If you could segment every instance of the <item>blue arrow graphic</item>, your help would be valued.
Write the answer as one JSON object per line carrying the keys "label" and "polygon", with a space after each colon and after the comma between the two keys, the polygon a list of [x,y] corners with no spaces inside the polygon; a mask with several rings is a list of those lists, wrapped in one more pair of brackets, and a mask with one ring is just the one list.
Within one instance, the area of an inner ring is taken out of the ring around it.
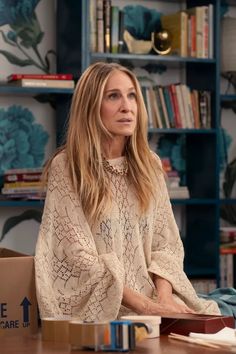
{"label": "blue arrow graphic", "polygon": [[29,300],[28,300],[26,296],[21,303],[20,306],[24,307],[23,308],[23,322],[29,322],[29,307],[31,304]]}

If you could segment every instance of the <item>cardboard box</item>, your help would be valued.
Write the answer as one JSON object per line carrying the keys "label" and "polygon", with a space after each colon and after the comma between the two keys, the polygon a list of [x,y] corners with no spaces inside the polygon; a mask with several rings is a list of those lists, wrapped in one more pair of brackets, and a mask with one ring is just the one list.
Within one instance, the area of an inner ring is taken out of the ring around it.
{"label": "cardboard box", "polygon": [[178,334],[187,335],[191,332],[200,333],[215,333],[226,327],[234,328],[235,324],[234,318],[230,316],[222,316],[191,314],[178,314],[174,315],[163,315],[160,328],[160,333],[163,334],[177,333]]}
{"label": "cardboard box", "polygon": [[9,335],[18,335],[22,336],[36,333],[38,329],[38,313],[36,295],[35,284],[34,261],[34,257],[21,254],[17,252],[3,248],[0,248],[0,336]]}

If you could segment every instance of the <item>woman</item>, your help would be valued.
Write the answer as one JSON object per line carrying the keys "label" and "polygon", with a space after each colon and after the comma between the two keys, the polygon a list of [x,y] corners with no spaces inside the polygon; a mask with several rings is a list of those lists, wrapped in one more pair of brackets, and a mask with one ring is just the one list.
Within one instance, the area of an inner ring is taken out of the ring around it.
{"label": "woman", "polygon": [[85,320],[111,320],[130,313],[153,315],[163,312],[220,314],[216,302],[199,299],[183,271],[183,247],[171,208],[160,160],[149,148],[147,140],[147,115],[138,82],[133,73],[118,64],[97,63],[92,65],[83,73],[76,87],[72,101],[66,144],[48,164],[48,184],[43,217],[36,249],[36,281],[38,301],[41,317],[69,316]]}

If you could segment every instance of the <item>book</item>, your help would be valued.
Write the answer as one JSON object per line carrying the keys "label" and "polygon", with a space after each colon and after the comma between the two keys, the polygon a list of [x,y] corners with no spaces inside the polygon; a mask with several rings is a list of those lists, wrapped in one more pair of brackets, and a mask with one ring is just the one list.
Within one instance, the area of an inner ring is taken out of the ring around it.
{"label": "book", "polygon": [[[190,8],[186,10],[185,10],[188,15],[189,16],[193,15],[196,19],[196,57],[199,58],[206,58],[205,47],[205,40],[207,35],[208,37],[208,33],[206,31],[208,19],[206,17],[207,9],[205,9],[209,7],[205,6],[195,6],[197,7]],[[208,44],[208,39],[207,42]]]}
{"label": "book", "polygon": [[111,0],[103,0],[103,9],[104,27],[104,50],[106,53],[110,53],[111,51]]}
{"label": "book", "polygon": [[168,115],[169,125],[170,123],[170,128],[175,128],[174,111],[170,94],[168,87],[163,87],[163,93],[165,101],[167,111]]}
{"label": "book", "polygon": [[171,95],[170,97],[171,97],[172,102],[174,111],[175,127],[176,128],[183,128],[181,119],[179,107],[177,97],[176,84],[171,84],[169,87],[169,91]]}
{"label": "book", "polygon": [[119,37],[119,7],[117,6],[111,6],[111,52],[115,54],[118,53]]}
{"label": "book", "polygon": [[158,87],[159,95],[160,100],[163,113],[165,123],[165,127],[168,128],[170,128],[170,124],[168,115],[168,111],[167,110],[165,101],[163,92],[163,88],[160,86]]}
{"label": "book", "polygon": [[73,79],[73,75],[71,74],[23,74],[13,73],[6,77],[8,81],[13,81],[23,79],[30,79],[47,80],[71,80]]}
{"label": "book", "polygon": [[167,15],[163,15],[161,16],[161,20],[162,28],[168,31],[170,34],[172,38],[171,43],[171,54],[183,56],[187,56],[187,37],[188,19],[188,15],[184,12],[182,11]]}
{"label": "book", "polygon": [[24,182],[31,182],[40,181],[42,174],[43,169],[41,168],[31,168],[27,169],[21,168],[23,169],[10,169],[5,171],[3,175],[3,179],[4,183]]}
{"label": "book", "polygon": [[90,35],[90,51],[92,52],[96,52],[97,48],[97,34],[96,15],[96,1],[90,1],[89,4],[89,17]]}
{"label": "book", "polygon": [[4,186],[1,190],[1,193],[4,194],[24,194],[45,192],[45,188],[44,188],[41,183],[39,186],[18,187],[12,188],[4,188]]}
{"label": "book", "polygon": [[96,49],[97,47],[97,52],[104,53],[104,26],[103,7],[103,0],[97,0],[96,2],[97,6],[96,11],[96,24],[97,40]]}
{"label": "book", "polygon": [[32,79],[22,78],[22,79],[10,81],[9,84],[17,86],[26,87],[39,87],[44,88],[42,87],[53,88],[68,88],[73,89],[75,86],[75,84],[73,80],[57,80],[49,79],[51,80],[45,79]]}
{"label": "book", "polygon": [[208,27],[209,31],[208,36],[208,56],[209,58],[213,58],[214,56],[214,18],[214,8],[212,4],[209,4],[208,7]]}
{"label": "book", "polygon": [[190,197],[189,191],[187,186],[183,186],[173,187],[173,186],[169,188],[168,191],[170,199],[189,199]]}
{"label": "book", "polygon": [[195,314],[170,314],[170,315],[163,313],[161,317],[162,317],[160,328],[160,334],[178,333],[177,334],[189,335],[190,332],[203,333],[215,333],[222,329],[222,328],[227,327],[234,328],[234,318],[230,316],[209,315]]}
{"label": "book", "polygon": [[34,167],[32,168],[17,168],[9,169],[5,170],[4,175],[16,174],[21,173],[19,174],[28,173],[41,173],[43,172],[43,168],[41,167]]}
{"label": "book", "polygon": [[34,187],[42,187],[43,185],[41,181],[39,180],[35,180],[37,181],[24,181],[4,183],[4,188],[8,189],[9,188],[17,188]]}
{"label": "book", "polygon": [[3,177],[4,183],[24,182],[33,181],[40,181],[42,174],[40,173],[15,173],[17,174],[12,174],[4,175]]}
{"label": "book", "polygon": [[185,115],[184,104],[182,95],[181,90],[181,84],[177,84],[176,86],[175,84],[176,93],[177,103],[178,105],[179,115],[181,123],[181,128],[187,128],[187,123]]}
{"label": "book", "polygon": [[118,49],[118,53],[123,53],[125,50],[124,31],[125,29],[124,26],[124,20],[125,12],[121,10],[119,10],[119,36]]}

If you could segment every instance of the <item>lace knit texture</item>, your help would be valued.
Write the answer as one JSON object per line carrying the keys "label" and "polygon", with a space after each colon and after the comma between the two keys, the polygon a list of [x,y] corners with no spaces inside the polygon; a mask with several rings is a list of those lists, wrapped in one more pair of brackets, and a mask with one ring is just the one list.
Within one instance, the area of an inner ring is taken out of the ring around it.
{"label": "lace knit texture", "polygon": [[[66,169],[66,159],[65,154],[61,153],[54,160],[51,168],[43,216],[36,248],[35,262],[37,295],[41,317],[71,317],[89,321],[97,320],[112,320],[126,314],[131,314],[130,310],[121,305],[123,290],[124,285],[155,300],[156,293],[151,274],[156,274],[166,279],[172,284],[175,295],[176,301],[182,301],[199,313],[210,314],[220,314],[217,303],[198,298],[191,284],[183,271],[183,248],[179,233],[173,214],[164,178],[161,172],[156,182],[158,194],[157,199],[151,203],[149,210],[142,218],[138,216],[136,198],[126,176],[113,175],[109,173],[109,179],[111,184],[113,201],[108,213],[92,230],[86,219],[78,199],[74,193]],[[120,168],[123,162],[120,158],[108,161]]]}

